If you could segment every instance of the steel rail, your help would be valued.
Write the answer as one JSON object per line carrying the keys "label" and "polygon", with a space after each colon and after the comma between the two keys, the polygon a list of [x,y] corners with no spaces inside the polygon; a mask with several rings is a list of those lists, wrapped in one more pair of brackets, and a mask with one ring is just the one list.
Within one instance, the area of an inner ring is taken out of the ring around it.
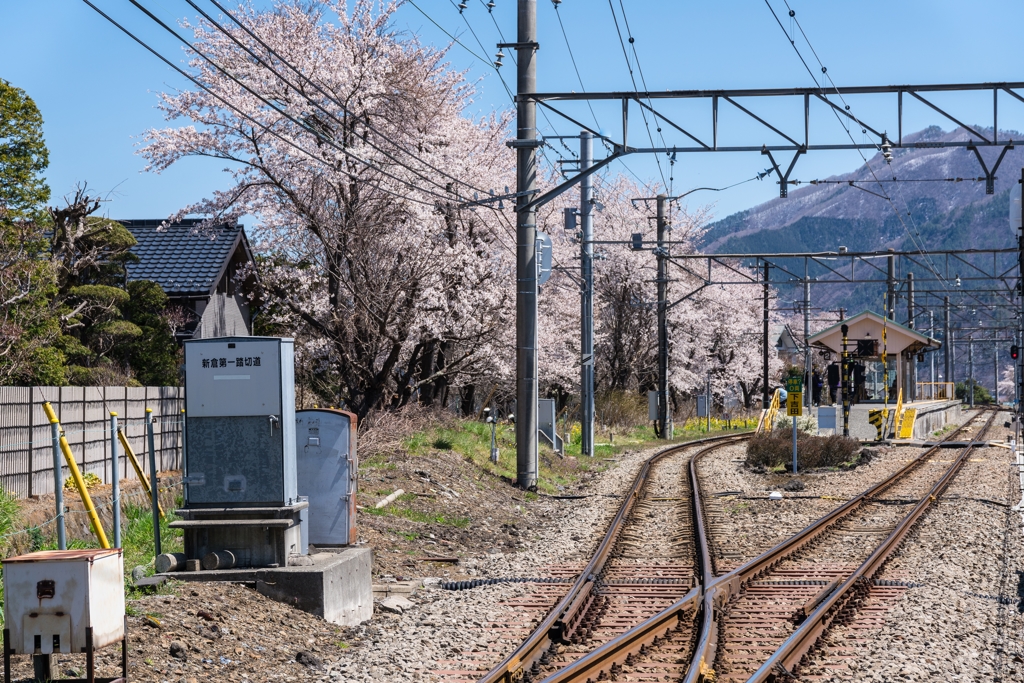
{"label": "steel rail", "polygon": [[540,683],[563,683],[568,681],[597,680],[602,673],[610,670],[613,665],[622,665],[630,655],[639,652],[642,647],[653,643],[661,636],[666,634],[683,622],[684,615],[700,616],[700,606],[704,592],[702,587],[713,577],[706,523],[696,467],[698,460],[720,443],[696,452],[691,459],[688,467],[695,540],[695,547],[698,553],[700,583],[679,600],[649,619],[608,641],[589,654],[541,681]]}
{"label": "steel rail", "polygon": [[971,421],[967,421],[887,478],[866,489],[791,537],[748,562],[706,584],[703,608],[705,612],[704,624],[706,628],[702,634],[691,665],[683,683],[697,683],[702,680],[705,673],[713,668],[717,649],[718,624],[715,616],[721,607],[737,594],[745,583],[783,561],[791,555],[814,541],[832,525],[860,508],[870,500],[892,487],[905,476],[920,466],[947,442],[953,440]]}
{"label": "steel rail", "polygon": [[842,609],[856,595],[864,595],[871,580],[899,548],[906,536],[928,509],[942,494],[962,467],[971,451],[984,439],[999,411],[994,409],[986,424],[965,448],[928,492],[861,565],[808,615],[806,619],[775,653],[748,679],[748,683],[769,683],[779,680],[779,676],[790,677],[789,673],[813,648],[819,639],[840,614]]}
{"label": "steel rail", "polygon": [[[716,447],[724,443],[749,438],[750,432],[702,439],[681,444],[662,450],[646,460],[632,482],[619,509],[609,525],[605,535],[591,559],[567,593],[523,643],[483,677],[479,679],[479,683],[518,683],[523,680],[525,674],[543,655],[553,642],[560,642],[572,634],[593,598],[593,588],[640,493],[649,476],[652,465],[663,458],[694,447],[705,446]],[[678,605],[700,594],[700,588],[696,587],[673,606]],[[620,636],[594,651],[598,653],[622,637]]]}
{"label": "steel rail", "polygon": [[[700,624],[700,634],[684,683],[699,683],[714,666],[718,633],[716,613],[745,582],[782,561],[786,557],[811,542],[835,522],[856,510],[869,499],[882,493],[940,449],[945,443],[954,439],[969,423],[965,422],[888,478],[872,486],[786,540],[737,568],[719,577],[714,577],[710,564],[699,487],[695,485],[693,499],[695,532],[705,551],[701,559],[702,590],[698,587],[669,607],[613,639],[540,683],[565,683],[597,679],[602,671],[608,671],[613,664],[623,662],[628,655],[635,652],[675,626],[684,612],[696,610]],[[697,483],[696,464],[699,453],[690,462],[691,481]]]}

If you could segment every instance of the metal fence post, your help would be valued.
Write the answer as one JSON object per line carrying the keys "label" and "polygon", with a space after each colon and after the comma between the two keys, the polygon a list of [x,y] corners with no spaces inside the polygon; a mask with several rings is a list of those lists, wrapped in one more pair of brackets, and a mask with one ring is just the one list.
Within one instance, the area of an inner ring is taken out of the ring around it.
{"label": "metal fence post", "polygon": [[187,484],[187,478],[189,474],[187,463],[186,438],[185,410],[183,407],[180,412],[181,456],[181,467],[183,474],[183,487],[182,487],[185,506],[188,507],[189,493],[189,487]]}
{"label": "metal fence post", "polygon": [[[63,479],[61,459],[60,436],[60,427],[59,420],[54,416],[50,419],[52,438],[55,497],[56,518],[57,524],[58,549],[66,551],[66,541],[65,518],[63,495]],[[51,405],[47,401],[44,405],[44,410]]]}
{"label": "metal fence post", "polygon": [[122,548],[121,540],[120,497],[117,428],[117,412],[110,411],[110,438],[111,460],[112,499],[113,529],[113,548]]}
{"label": "metal fence post", "polygon": [[32,499],[34,492],[34,443],[35,439],[34,426],[34,406],[31,397],[31,391],[30,389],[29,399],[27,403],[29,428],[28,431],[29,436],[28,453],[28,496]]}
{"label": "metal fence post", "polygon": [[151,486],[152,512],[153,516],[155,556],[159,556],[161,552],[160,525],[159,484],[156,462],[154,428],[153,422],[152,409],[146,408],[146,418]]}

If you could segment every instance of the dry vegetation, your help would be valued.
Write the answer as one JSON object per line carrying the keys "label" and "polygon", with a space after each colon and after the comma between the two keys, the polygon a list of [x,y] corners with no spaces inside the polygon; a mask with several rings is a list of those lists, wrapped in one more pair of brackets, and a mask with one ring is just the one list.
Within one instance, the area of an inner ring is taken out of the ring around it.
{"label": "dry vegetation", "polygon": [[[823,436],[814,436],[798,431],[798,443],[799,465],[801,469],[842,468],[851,468],[866,462],[868,455],[862,450],[859,441],[837,435]],[[771,432],[757,435],[751,439],[747,447],[746,462],[748,467],[761,472],[786,468],[792,461],[792,433],[787,430],[776,430]]]}

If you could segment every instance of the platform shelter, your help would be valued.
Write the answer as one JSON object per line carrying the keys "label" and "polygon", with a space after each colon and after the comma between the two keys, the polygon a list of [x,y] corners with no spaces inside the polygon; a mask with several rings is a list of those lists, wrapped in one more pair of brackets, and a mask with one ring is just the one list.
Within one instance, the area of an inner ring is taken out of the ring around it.
{"label": "platform shelter", "polygon": [[881,422],[878,410],[898,411],[888,423],[891,429],[904,424],[895,436],[923,438],[959,414],[959,402],[955,400],[952,384],[916,383],[915,364],[924,358],[924,354],[941,348],[941,342],[874,312],[866,310],[811,336],[808,341],[812,346],[826,350],[833,361],[825,373],[832,404],[838,404],[843,339],[842,326],[847,326],[846,344],[851,388],[851,435],[868,440],[878,436],[885,438],[890,434],[880,434]]}

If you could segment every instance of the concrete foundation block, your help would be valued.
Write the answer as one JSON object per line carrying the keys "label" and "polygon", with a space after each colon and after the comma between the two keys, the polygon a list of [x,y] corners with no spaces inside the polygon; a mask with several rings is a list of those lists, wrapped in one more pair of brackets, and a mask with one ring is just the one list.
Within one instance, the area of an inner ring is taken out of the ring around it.
{"label": "concrete foundation block", "polygon": [[332,623],[347,626],[353,626],[370,619],[373,613],[373,599],[371,573],[372,565],[372,550],[366,546],[346,548],[311,555],[312,565],[261,569],[256,570],[256,589],[263,595],[319,616]]}

